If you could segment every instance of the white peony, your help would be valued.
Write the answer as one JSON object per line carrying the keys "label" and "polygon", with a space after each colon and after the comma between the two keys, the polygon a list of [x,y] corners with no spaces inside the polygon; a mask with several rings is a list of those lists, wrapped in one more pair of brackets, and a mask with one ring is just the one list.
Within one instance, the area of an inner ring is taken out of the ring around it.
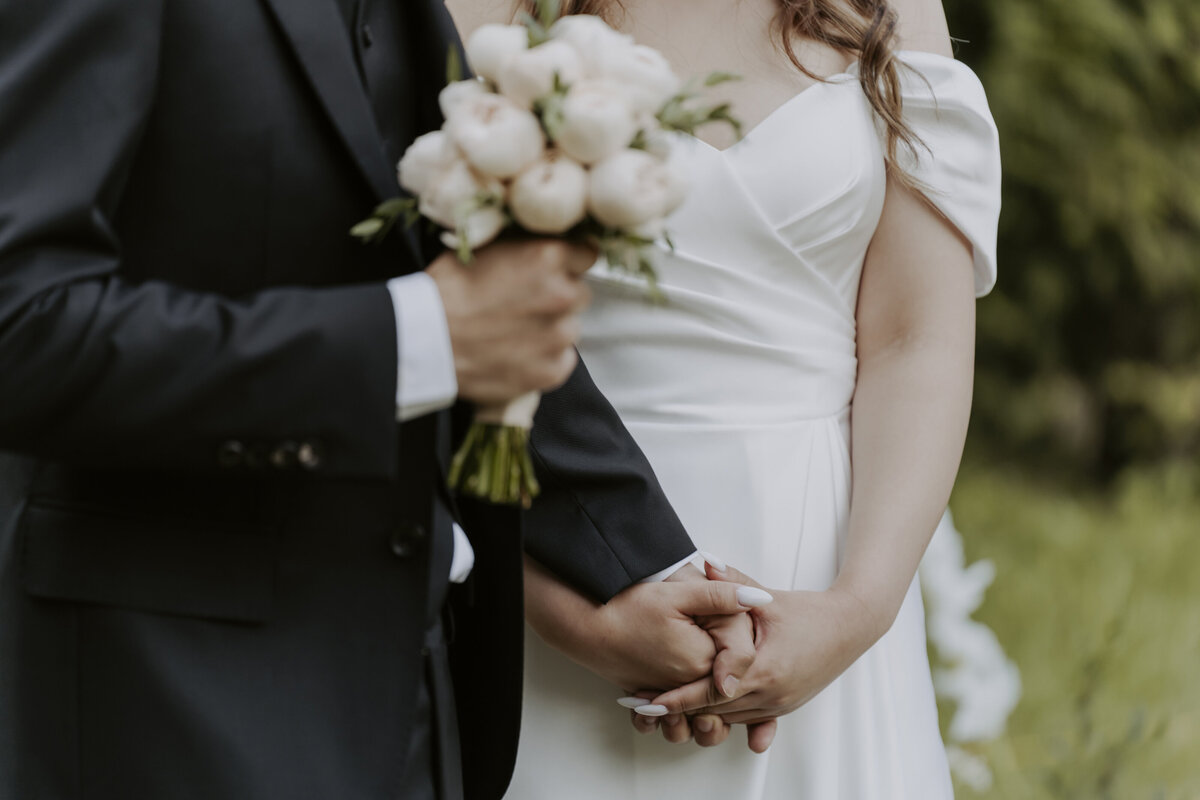
{"label": "white peony", "polygon": [[[474,250],[492,241],[508,225],[508,218],[498,206],[491,205],[473,209],[464,216],[460,227],[466,238],[467,248]],[[443,244],[450,249],[457,250],[460,242],[457,232],[446,231],[442,233],[440,238]]]}
{"label": "white peony", "polygon": [[561,18],[554,23],[550,29],[550,33],[553,39],[570,44],[579,55],[586,77],[600,77],[605,58],[619,58],[633,49],[634,45],[632,38],[614,30],[598,17],[591,15],[570,15]]}
{"label": "white peony", "polygon": [[536,100],[552,92],[554,88],[556,74],[563,85],[570,85],[582,78],[582,67],[579,56],[575,49],[567,43],[552,40],[519,53],[509,59],[499,71],[496,82],[499,92],[524,108],[530,108]]}
{"label": "white peony", "polygon": [[445,128],[450,137],[473,167],[486,175],[499,178],[511,177],[522,171],[537,159],[544,151],[545,141],[540,122],[530,111],[520,108],[500,95],[487,93],[466,98],[455,109]]}
{"label": "white peony", "polygon": [[623,150],[592,166],[589,196],[589,209],[594,217],[604,225],[615,228],[627,228],[641,225],[666,215],[668,207],[678,194],[678,179],[664,162],[641,150]]}
{"label": "white peony", "polygon": [[683,84],[665,57],[655,49],[642,45],[636,45],[624,52],[603,51],[599,65],[599,75],[625,88],[635,111],[656,114],[667,101],[681,90]]}
{"label": "white peony", "polygon": [[475,74],[493,82],[510,58],[528,49],[530,35],[524,26],[516,25],[486,24],[479,27],[472,33],[465,44],[465,51],[469,65]]}
{"label": "white peony", "polygon": [[458,160],[434,177],[419,197],[418,209],[422,215],[447,228],[455,229],[461,220],[477,206],[481,197],[495,200],[497,204],[504,197],[504,186],[500,181],[482,175],[471,169],[466,162]]}
{"label": "white peony", "polygon": [[444,119],[448,119],[468,98],[487,93],[486,85],[479,79],[468,79],[447,84],[441,91],[438,98],[439,106]]}
{"label": "white peony", "polygon": [[446,170],[456,161],[462,159],[457,150],[445,132],[437,130],[425,134],[417,138],[406,150],[398,165],[398,183],[406,190],[415,195],[419,195],[426,191],[436,176]]}
{"label": "white peony", "polygon": [[628,146],[637,132],[637,124],[625,94],[619,86],[603,81],[582,81],[571,87],[563,101],[561,126],[557,133],[556,142],[561,149],[573,158],[585,164],[597,162]]}
{"label": "white peony", "polygon": [[534,233],[551,234],[564,233],[582,220],[586,213],[588,178],[586,170],[576,161],[553,151],[548,153],[515,178],[510,186],[508,204],[514,219],[524,228]]}

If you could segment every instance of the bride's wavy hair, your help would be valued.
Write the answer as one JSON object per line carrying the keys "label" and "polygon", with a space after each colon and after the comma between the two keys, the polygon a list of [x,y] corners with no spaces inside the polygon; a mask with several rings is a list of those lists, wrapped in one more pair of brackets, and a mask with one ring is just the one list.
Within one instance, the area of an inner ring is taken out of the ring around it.
{"label": "bride's wavy hair", "polygon": [[[900,66],[895,56],[897,16],[886,0],[777,0],[778,10],[774,23],[783,51],[798,70],[814,80],[823,82],[824,78],[813,73],[800,61],[793,44],[795,36],[810,38],[858,60],[860,84],[873,109],[886,128],[886,163],[903,183],[911,183],[912,179],[899,165],[897,159],[898,147],[903,143],[915,156],[920,140],[903,119],[899,70]],[[562,14],[592,14],[612,21],[615,9],[621,10],[621,0],[563,0]],[[525,0],[521,5],[532,8],[533,0]]]}

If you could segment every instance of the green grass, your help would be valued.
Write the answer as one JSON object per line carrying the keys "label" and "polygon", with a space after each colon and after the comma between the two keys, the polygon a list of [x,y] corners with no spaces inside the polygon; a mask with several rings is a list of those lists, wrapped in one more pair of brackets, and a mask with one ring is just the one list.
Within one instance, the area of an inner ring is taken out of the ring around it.
{"label": "green grass", "polygon": [[1022,673],[1023,695],[1002,739],[967,748],[986,758],[994,773],[994,787],[982,796],[960,785],[960,800],[979,798],[1081,800],[1200,799],[1200,491],[1200,472],[1187,466],[1129,473],[1107,493],[1058,486],[974,459],[963,467],[951,504],[957,526],[963,535],[968,563],[982,557],[994,560],[998,574],[975,618],[991,626]]}

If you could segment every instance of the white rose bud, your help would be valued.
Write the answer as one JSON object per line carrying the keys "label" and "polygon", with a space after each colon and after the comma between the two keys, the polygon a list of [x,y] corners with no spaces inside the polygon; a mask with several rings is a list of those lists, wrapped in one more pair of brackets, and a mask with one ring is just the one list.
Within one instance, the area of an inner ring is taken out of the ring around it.
{"label": "white rose bud", "polygon": [[446,131],[473,167],[486,175],[498,178],[512,177],[525,169],[541,155],[545,146],[544,134],[537,118],[529,111],[518,107],[500,95],[486,93],[464,99],[446,125]]}
{"label": "white rose bud", "polygon": [[437,130],[425,134],[417,138],[406,150],[398,165],[398,183],[406,190],[415,195],[419,195],[427,191],[435,177],[446,170],[461,157],[445,132]]}
{"label": "white rose bud", "polygon": [[455,229],[463,218],[474,209],[480,197],[503,198],[504,186],[500,181],[480,175],[469,167],[467,163],[461,160],[454,162],[451,166],[434,177],[419,198],[418,208],[421,214],[446,228]]}
{"label": "white rose bud", "polygon": [[565,232],[581,221],[585,217],[588,186],[587,171],[576,161],[555,152],[550,152],[514,179],[509,190],[508,206],[515,220],[524,228],[534,233],[557,234]]}
{"label": "white rose bud", "polygon": [[500,72],[510,58],[528,49],[529,35],[525,27],[517,25],[485,24],[476,29],[466,41],[465,50],[468,62],[475,74],[491,81],[495,82]]}
{"label": "white rose bud", "polygon": [[562,124],[557,134],[556,143],[566,154],[585,164],[591,164],[607,157],[628,146],[637,132],[637,125],[625,92],[619,87],[605,81],[582,81],[571,88],[564,100],[562,108]]}
{"label": "white rose bud", "polygon": [[521,107],[530,108],[536,100],[550,93],[554,88],[556,74],[562,84],[569,85],[579,80],[583,74],[579,56],[573,47],[565,43],[552,40],[519,53],[509,59],[499,72],[497,79],[499,92]]}
{"label": "white rose bud", "polygon": [[656,114],[665,102],[678,93],[682,87],[682,83],[664,56],[655,49],[642,45],[635,45],[632,49],[623,53],[605,52],[602,57],[601,72],[603,77],[626,88],[635,111]]}
{"label": "white rose bud", "polygon": [[439,106],[444,119],[449,119],[460,105],[469,98],[482,94],[487,93],[487,88],[482,81],[475,79],[468,79],[447,84],[440,92],[438,98]]}
{"label": "white rose bud", "polygon": [[648,153],[638,150],[623,150],[593,166],[590,173],[589,210],[601,224],[614,228],[633,228],[663,216],[678,191],[676,180],[668,165]]}
{"label": "white rose bud", "polygon": [[599,77],[607,53],[609,57],[619,57],[630,52],[634,46],[632,38],[614,30],[598,17],[591,15],[572,15],[559,18],[550,29],[551,36],[556,40],[568,43],[578,52],[586,77]]}
{"label": "white rose bud", "polygon": [[[508,219],[498,206],[489,205],[475,210],[465,215],[460,227],[466,238],[466,243],[469,249],[474,250],[492,241],[507,225]],[[457,250],[459,245],[458,233],[446,231],[441,234],[440,238],[443,244],[450,249]]]}

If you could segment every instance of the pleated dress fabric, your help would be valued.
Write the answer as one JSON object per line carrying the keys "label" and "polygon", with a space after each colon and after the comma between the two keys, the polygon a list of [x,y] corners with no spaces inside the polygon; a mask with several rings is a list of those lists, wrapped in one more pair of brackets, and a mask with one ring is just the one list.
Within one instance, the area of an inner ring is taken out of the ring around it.
{"label": "pleated dress fabric", "polygon": [[[667,304],[649,305],[639,284],[598,266],[589,276],[596,295],[585,317],[581,353],[593,376],[641,446],[695,542],[770,587],[821,590],[833,583],[842,557],[851,488],[849,409],[856,381],[855,305],[864,256],[880,217],[885,189],[882,131],[852,69],[788,100],[730,149],[719,151],[699,141],[681,141],[675,152],[692,180],[688,201],[668,222],[675,249],[656,258]],[[753,755],[739,729],[722,747],[705,749],[637,734],[614,701],[622,692],[550,648],[528,630],[524,710],[517,769],[507,798],[591,800],[682,798],[844,800],[937,800],[953,796],[930,677],[920,589],[914,580],[892,629],[816,698],[783,719],[769,753]],[[972,242],[977,293],[984,294],[994,284],[996,226],[999,209],[999,158],[996,132],[980,82],[967,66],[943,56],[902,51],[905,118],[926,146],[904,163],[925,187],[928,199]]]}

